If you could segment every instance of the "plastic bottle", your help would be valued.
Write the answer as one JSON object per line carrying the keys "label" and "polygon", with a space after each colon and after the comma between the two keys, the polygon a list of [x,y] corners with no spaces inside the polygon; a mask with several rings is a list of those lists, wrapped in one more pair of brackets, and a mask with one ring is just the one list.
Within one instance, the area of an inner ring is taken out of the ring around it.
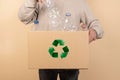
{"label": "plastic bottle", "polygon": [[49,30],[56,31],[61,31],[62,27],[61,26],[61,21],[62,23],[61,18],[60,12],[58,8],[55,7],[53,8],[48,12],[49,24]]}
{"label": "plastic bottle", "polygon": [[47,7],[48,11],[48,14],[49,26],[48,26],[50,31],[60,31],[61,29],[61,17],[60,10],[55,3],[55,1],[53,0],[46,0],[46,3],[45,3]]}
{"label": "plastic bottle", "polygon": [[71,13],[67,12],[65,15],[65,17],[63,21],[64,21],[63,24],[63,30],[66,31],[77,31],[77,29],[78,31],[77,26],[74,25],[73,22],[71,15]]}

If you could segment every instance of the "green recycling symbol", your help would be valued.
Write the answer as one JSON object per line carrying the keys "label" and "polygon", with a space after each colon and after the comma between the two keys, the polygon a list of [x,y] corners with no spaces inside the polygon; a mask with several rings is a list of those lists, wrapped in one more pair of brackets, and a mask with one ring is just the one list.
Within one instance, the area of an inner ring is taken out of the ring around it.
{"label": "green recycling symbol", "polygon": [[62,50],[63,50],[60,55],[61,58],[66,58],[68,54],[69,50],[68,46],[64,46],[65,44],[65,42],[64,41],[60,39],[57,39],[53,41],[52,44],[54,46],[50,47],[49,47],[48,51],[50,55],[54,58],[58,58],[58,52],[55,51],[54,47],[57,47],[59,44],[59,46],[63,46]]}

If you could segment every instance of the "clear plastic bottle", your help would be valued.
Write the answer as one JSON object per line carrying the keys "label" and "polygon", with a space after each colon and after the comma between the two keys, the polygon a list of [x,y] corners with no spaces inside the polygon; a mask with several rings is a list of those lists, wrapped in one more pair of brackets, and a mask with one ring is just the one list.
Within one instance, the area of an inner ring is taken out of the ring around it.
{"label": "clear plastic bottle", "polygon": [[55,7],[53,8],[48,12],[49,24],[49,30],[56,31],[61,31],[62,27],[61,26],[61,21],[62,23],[61,18],[60,10],[56,7]]}
{"label": "clear plastic bottle", "polygon": [[55,3],[55,1],[53,0],[46,0],[45,4],[46,4],[48,12],[49,28],[49,30],[52,31],[60,31],[61,29],[61,25],[60,27],[61,23],[61,11],[60,10]]}
{"label": "clear plastic bottle", "polygon": [[71,13],[67,12],[65,15],[65,17],[63,21],[64,21],[63,24],[63,30],[66,31],[77,31],[78,30],[77,26],[74,25],[73,22],[71,15]]}

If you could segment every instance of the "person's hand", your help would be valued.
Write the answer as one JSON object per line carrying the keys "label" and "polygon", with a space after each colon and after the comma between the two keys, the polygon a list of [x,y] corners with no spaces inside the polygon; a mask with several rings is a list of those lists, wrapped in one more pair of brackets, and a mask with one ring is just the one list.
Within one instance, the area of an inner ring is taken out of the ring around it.
{"label": "person's hand", "polygon": [[91,28],[90,30],[89,28],[89,43],[91,43],[91,42],[96,40],[96,37],[97,35],[95,30]]}

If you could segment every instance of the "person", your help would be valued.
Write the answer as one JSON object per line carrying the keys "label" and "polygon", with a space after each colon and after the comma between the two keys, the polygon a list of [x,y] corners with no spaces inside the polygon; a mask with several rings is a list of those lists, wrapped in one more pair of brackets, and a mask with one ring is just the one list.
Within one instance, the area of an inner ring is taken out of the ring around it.
{"label": "person", "polygon": [[[63,14],[67,11],[71,12],[73,21],[76,26],[78,26],[83,29],[84,29],[86,26],[89,31],[89,43],[92,43],[90,42],[97,40],[95,39],[99,39],[102,38],[103,34],[103,32],[102,27],[101,27],[98,19],[94,18],[94,17],[89,8],[89,7],[84,0],[55,0],[55,2],[60,9],[62,9]],[[34,21],[34,20],[38,19],[39,21],[39,26],[42,27],[42,30],[48,30],[48,19],[46,15],[47,13],[46,9],[43,4],[45,3],[45,0],[25,0],[24,4],[20,7],[18,15],[21,22],[25,23],[26,24],[33,23]],[[57,76],[59,73],[60,80],[78,80],[79,70],[80,69],[39,69],[39,74],[40,80],[57,80]],[[58,5],[62,3],[64,5]]]}

